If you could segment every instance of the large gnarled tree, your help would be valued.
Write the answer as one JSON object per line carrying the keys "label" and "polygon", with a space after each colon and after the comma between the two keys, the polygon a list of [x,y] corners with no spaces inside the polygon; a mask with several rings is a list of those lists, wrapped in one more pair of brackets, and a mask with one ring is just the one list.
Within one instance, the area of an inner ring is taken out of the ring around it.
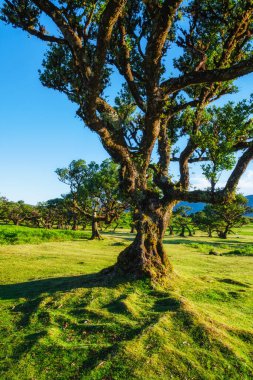
{"label": "large gnarled tree", "polygon": [[[167,274],[171,267],[163,248],[162,239],[174,205],[181,200],[213,203],[224,200],[235,189],[242,174],[253,157],[252,132],[239,134],[241,126],[237,125],[238,134],[235,143],[230,145],[229,150],[237,152],[238,159],[224,189],[216,189],[215,182],[207,191],[190,189],[189,167],[190,163],[209,162],[213,160],[201,137],[201,129],[206,123],[206,108],[210,103],[235,90],[232,80],[253,72],[253,62],[251,45],[253,28],[252,21],[252,0],[206,0],[202,1],[158,0],[5,0],[1,11],[3,20],[49,43],[49,49],[43,64],[44,70],[41,74],[41,80],[44,85],[66,94],[70,100],[78,105],[78,115],[89,128],[98,134],[105,149],[121,168],[121,185],[137,209],[137,234],[133,243],[120,254],[115,268],[139,276],[144,274],[157,278]],[[109,103],[106,90],[115,71],[122,77],[123,86],[115,102]],[[173,179],[170,167],[172,161],[178,162],[179,178]],[[52,34],[45,23],[45,14],[50,20],[49,25],[55,24]],[[151,167],[154,174],[149,175]],[[175,150],[178,141],[179,148]]]}

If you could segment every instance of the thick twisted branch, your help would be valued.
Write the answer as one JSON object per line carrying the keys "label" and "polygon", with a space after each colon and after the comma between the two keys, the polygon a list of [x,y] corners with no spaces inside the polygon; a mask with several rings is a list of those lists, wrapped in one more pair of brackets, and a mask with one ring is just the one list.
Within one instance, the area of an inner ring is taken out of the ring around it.
{"label": "thick twisted branch", "polygon": [[246,60],[243,60],[237,64],[235,64],[228,68],[201,71],[189,73],[176,78],[172,78],[166,81],[161,84],[161,88],[165,94],[171,94],[176,91],[182,90],[188,86],[193,85],[204,83],[208,83],[221,82],[228,81],[253,72],[253,57]]}

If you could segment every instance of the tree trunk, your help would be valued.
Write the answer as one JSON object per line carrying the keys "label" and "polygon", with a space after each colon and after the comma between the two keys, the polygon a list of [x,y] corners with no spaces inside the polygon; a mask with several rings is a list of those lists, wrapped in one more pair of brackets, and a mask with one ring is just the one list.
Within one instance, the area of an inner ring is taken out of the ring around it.
{"label": "tree trunk", "polygon": [[172,226],[168,226],[169,230],[169,235],[172,236],[174,235],[174,230]]}
{"label": "tree trunk", "polygon": [[219,233],[219,237],[222,239],[227,239],[227,232],[225,231],[223,231]]}
{"label": "tree trunk", "polygon": [[219,232],[218,236],[223,239],[227,239],[227,236],[229,232],[229,226],[227,225],[223,231],[219,231]]}
{"label": "tree trunk", "polygon": [[99,232],[98,228],[97,213],[95,212],[93,213],[92,224],[92,235],[90,239],[91,240],[92,240],[96,239],[101,240],[102,238]]}
{"label": "tree trunk", "polygon": [[131,224],[131,228],[130,233],[134,233],[135,231],[135,224]]}
{"label": "tree trunk", "polygon": [[140,206],[139,209],[138,219],[136,222],[135,226],[137,230],[137,234],[132,244],[120,253],[116,264],[112,269],[117,273],[127,275],[135,278],[148,277],[157,280],[168,276],[168,274],[172,271],[172,267],[168,259],[162,242],[174,204],[164,210],[161,207],[157,209],[150,208],[143,211]]}
{"label": "tree trunk", "polygon": [[188,226],[187,228],[190,238],[191,237],[193,236],[193,234],[190,228]]}
{"label": "tree trunk", "polygon": [[75,213],[73,216],[73,221],[72,230],[75,231],[77,230],[77,224],[78,226],[77,220],[77,216]]}
{"label": "tree trunk", "polygon": [[116,223],[115,227],[113,229],[114,234],[119,225],[119,223]]}
{"label": "tree trunk", "polygon": [[181,232],[179,236],[181,237],[185,237],[185,226],[183,226]]}

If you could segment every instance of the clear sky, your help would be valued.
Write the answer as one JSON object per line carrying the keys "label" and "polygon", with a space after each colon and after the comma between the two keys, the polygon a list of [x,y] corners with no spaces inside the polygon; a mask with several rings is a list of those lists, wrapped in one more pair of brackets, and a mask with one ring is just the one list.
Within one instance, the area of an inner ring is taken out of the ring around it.
{"label": "clear sky", "polygon": [[[67,191],[67,187],[59,182],[54,172],[56,168],[66,166],[74,159],[82,158],[88,162],[92,160],[100,162],[108,156],[96,135],[83,126],[82,122],[75,117],[75,105],[71,104],[65,96],[42,86],[38,78],[38,70],[41,64],[46,47],[45,43],[30,37],[22,31],[0,24],[0,49],[1,53],[0,70],[0,195],[16,201],[21,199],[32,204],[59,196]],[[253,74],[239,80],[237,84],[241,92],[232,99],[237,100],[248,97],[253,90]],[[249,168],[240,183],[240,190],[246,194],[253,194],[253,164]],[[198,170],[194,175],[194,185],[202,187],[206,185]],[[117,80],[110,88],[110,95],[117,94]]]}

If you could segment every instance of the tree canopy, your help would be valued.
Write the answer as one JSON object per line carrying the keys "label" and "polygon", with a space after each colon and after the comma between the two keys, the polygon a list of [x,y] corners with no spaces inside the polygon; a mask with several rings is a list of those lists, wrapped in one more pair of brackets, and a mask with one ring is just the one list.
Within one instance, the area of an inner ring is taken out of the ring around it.
{"label": "tree canopy", "polygon": [[191,207],[181,205],[173,212],[172,223],[170,226],[170,231],[172,234],[175,226],[177,233],[180,232],[179,236],[184,237],[185,237],[185,234],[187,231],[189,236],[192,236],[194,232],[193,226],[192,219],[191,215],[189,214],[191,210]]}
{"label": "tree canopy", "polygon": [[[93,162],[87,163],[83,160],[73,160],[68,167],[56,170],[59,180],[70,186],[70,193],[67,197],[71,203],[71,207],[74,218],[77,221],[79,215],[92,222],[92,239],[96,238],[100,239],[100,235],[98,229],[98,222],[107,224],[108,225],[119,219],[122,213],[127,207],[126,202],[124,201],[119,188],[119,170],[118,165],[114,164],[111,160],[108,159],[103,161],[100,165]],[[75,222],[73,229],[77,227]]]}

